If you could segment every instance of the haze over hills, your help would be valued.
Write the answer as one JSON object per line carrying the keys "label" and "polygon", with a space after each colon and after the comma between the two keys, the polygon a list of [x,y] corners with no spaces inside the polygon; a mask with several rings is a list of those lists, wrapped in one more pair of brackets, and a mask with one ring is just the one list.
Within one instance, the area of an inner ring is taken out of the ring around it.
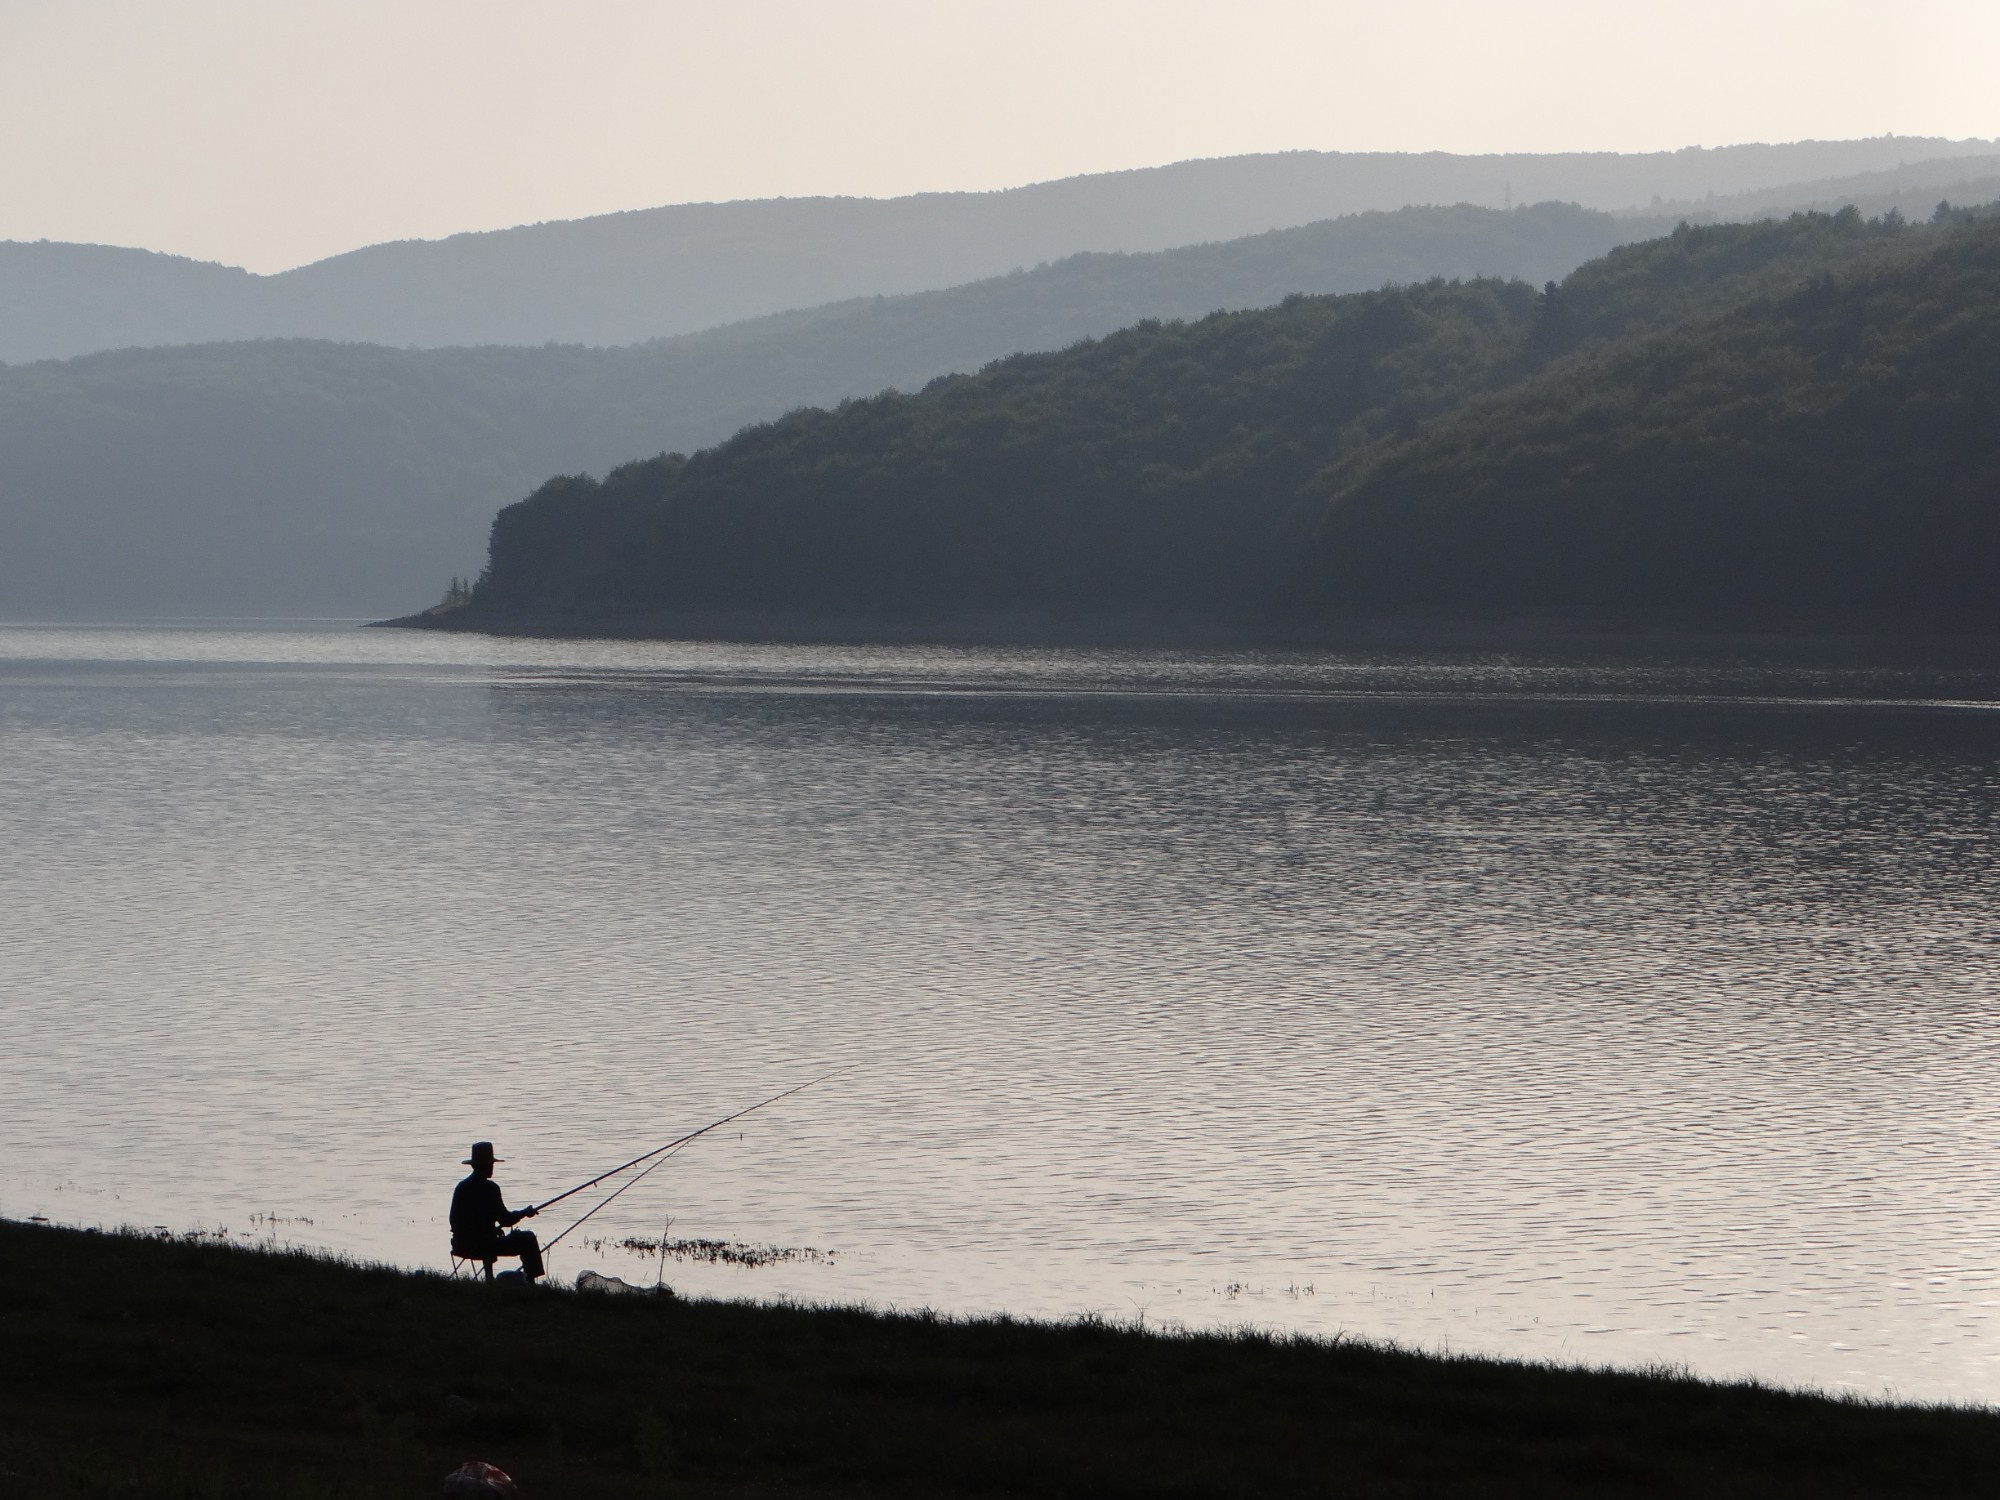
{"label": "haze over hills", "polygon": [[703,447],[790,409],[922,384],[1022,350],[1054,349],[1149,318],[1180,318],[1274,303],[1290,293],[1349,291],[1443,275],[1556,279],[1625,238],[1663,228],[1555,203],[1506,212],[1466,207],[1371,213],[1230,242],[1149,254],[1091,254],[949,290],[845,302],[636,346],[408,350],[302,341],[265,341],[124,352],[0,369],[0,608],[12,614],[397,613],[477,566],[494,512],[551,472],[601,471],[636,454]]}
{"label": "haze over hills", "polygon": [[438,621],[464,628],[650,633],[747,629],[759,634],[1088,630],[1131,618],[1276,631],[1369,612],[1674,620],[1682,625],[1754,621],[1995,625],[1992,574],[2000,555],[2000,218],[1960,213],[1921,227],[1847,212],[1693,229],[1612,252],[1543,294],[1519,282],[1426,283],[1173,324],[1147,323],[1059,353],[1021,356],[923,390],[794,414],[702,453],[633,462],[603,479],[555,478],[496,519],[488,567],[468,607]]}
{"label": "haze over hills", "polygon": [[269,277],[143,251],[44,243],[0,243],[0,361],[12,363],[122,347],[263,337],[310,337],[424,347],[559,342],[619,345],[853,297],[943,288],[1086,251],[1140,252],[1222,240],[1358,212],[1424,204],[1566,201],[1607,211],[1757,192],[1946,157],[1992,155],[1994,142],[1888,137],[1872,140],[1735,146],[1645,154],[1488,155],[1302,152],[1223,158],[1066,179],[994,193],[935,193],[888,200],[817,198],[681,205],[448,238],[371,246]]}
{"label": "haze over hills", "polygon": [[2000,201],[2000,154],[1947,157],[1908,163],[1896,168],[1832,179],[1797,182],[1738,194],[1654,203],[1643,211],[1644,217],[1703,222],[1741,222],[1805,211],[1833,212],[1849,204],[1870,219],[1894,210],[1910,218],[1928,218],[1941,198],[1961,207]]}

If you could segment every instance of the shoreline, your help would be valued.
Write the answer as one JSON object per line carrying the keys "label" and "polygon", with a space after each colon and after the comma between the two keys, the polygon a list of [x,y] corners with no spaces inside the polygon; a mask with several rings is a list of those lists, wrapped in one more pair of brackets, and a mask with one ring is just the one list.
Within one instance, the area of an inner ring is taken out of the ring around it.
{"label": "shoreline", "polygon": [[491,1285],[308,1254],[0,1221],[0,1260],[16,1273],[0,1325],[0,1485],[17,1495],[435,1495],[445,1474],[471,1456],[500,1465],[538,1496],[1360,1495],[1967,1495],[1987,1493],[2000,1413],[1989,1408],[1911,1405],[1698,1379],[1678,1371],[1590,1369],[1418,1352],[1350,1339],[1312,1340],[1248,1332],[1159,1332],[1085,1319],[1065,1324]]}
{"label": "shoreline", "polygon": [[1079,617],[1032,614],[986,614],[930,618],[874,618],[762,612],[658,612],[505,614],[461,606],[366,622],[362,627],[552,640],[677,641],[749,644],[1305,652],[1348,650],[1414,651],[1561,648],[1679,651],[1791,649],[1895,654],[1901,660],[1917,652],[1931,665],[2000,661],[2000,627],[1911,619],[1613,620],[1563,617],[1473,618],[1390,616],[1285,624],[1186,616]]}

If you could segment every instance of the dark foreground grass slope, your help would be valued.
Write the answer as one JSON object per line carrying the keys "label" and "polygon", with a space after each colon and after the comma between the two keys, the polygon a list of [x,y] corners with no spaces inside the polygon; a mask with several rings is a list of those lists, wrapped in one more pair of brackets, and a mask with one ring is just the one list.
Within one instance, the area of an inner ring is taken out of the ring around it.
{"label": "dark foreground grass slope", "polygon": [[1869,1406],[1659,1376],[1611,1375],[1258,1338],[1162,1337],[1100,1326],[1048,1326],[505,1289],[284,1255],[0,1224],[0,1494],[37,1497],[434,1496],[455,1464],[476,1456],[506,1467],[533,1497],[704,1496],[1169,1496],[1972,1495],[1992,1492],[2000,1418],[1983,1412]]}

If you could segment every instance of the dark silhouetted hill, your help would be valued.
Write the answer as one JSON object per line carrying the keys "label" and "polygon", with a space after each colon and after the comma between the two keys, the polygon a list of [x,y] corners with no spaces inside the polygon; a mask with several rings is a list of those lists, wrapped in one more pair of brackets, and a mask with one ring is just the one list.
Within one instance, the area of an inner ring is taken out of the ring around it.
{"label": "dark silhouetted hill", "polygon": [[[1352,459],[1332,476],[1316,596],[1323,608],[1477,614],[1720,616],[1756,621],[1880,619],[2000,626],[2000,220],[1948,229],[1919,259],[1820,274],[1727,311],[1598,347],[1569,334],[1563,306],[1596,290],[1590,267],[1543,304],[1542,317],[1581,352]],[[1647,251],[1657,267],[1696,266],[1731,235],[1690,229]]]}
{"label": "dark silhouetted hill", "polygon": [[1142,252],[1229,239],[1349,214],[1423,204],[1567,201],[1604,210],[1731,195],[1995,150],[1992,142],[1887,137],[1875,140],[1734,146],[1647,154],[1592,153],[1491,155],[1302,152],[1223,158],[1065,179],[994,193],[934,193],[887,200],[812,198],[680,205],[488,232],[371,246],[269,277],[104,246],[0,245],[0,361],[17,362],[126,346],[258,337],[307,337],[425,347],[558,342],[622,345],[851,297],[939,289],[1083,252]]}
{"label": "dark silhouetted hill", "polygon": [[310,341],[268,341],[122,352],[0,370],[0,609],[12,614],[388,613],[476,568],[493,512],[550,472],[601,471],[635,453],[705,446],[790,409],[924,383],[1024,349],[1057,348],[1140,321],[1271,304],[1289,293],[1353,290],[1436,275],[1555,278],[1648,226],[1556,204],[1507,212],[1463,207],[1376,214],[1151,255],[1082,255],[1033,271],[937,292],[852,301],[628,348],[481,348],[416,351]]}
{"label": "dark silhouetted hill", "polygon": [[1995,623],[2000,504],[2000,221],[1959,216],[1921,227],[1847,213],[1691,229],[1615,251],[1543,293],[1517,281],[1433,282],[1132,329],[1058,353],[1021,356],[922,390],[796,413],[703,452],[630,464],[603,479],[557,478],[495,520],[488,571],[458,623],[471,628],[672,630],[727,619],[980,630],[982,621],[1097,623],[1142,618],[1291,632],[1358,614],[1560,615],[1625,619]]}

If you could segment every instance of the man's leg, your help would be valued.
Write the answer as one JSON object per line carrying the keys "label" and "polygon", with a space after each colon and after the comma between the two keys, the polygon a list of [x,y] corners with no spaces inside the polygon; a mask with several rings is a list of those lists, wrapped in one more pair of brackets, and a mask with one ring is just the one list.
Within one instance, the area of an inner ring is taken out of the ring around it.
{"label": "man's leg", "polygon": [[520,1257],[523,1272],[532,1280],[541,1278],[545,1273],[538,1240],[534,1232],[522,1230],[512,1230],[502,1238],[499,1248],[501,1254]]}

